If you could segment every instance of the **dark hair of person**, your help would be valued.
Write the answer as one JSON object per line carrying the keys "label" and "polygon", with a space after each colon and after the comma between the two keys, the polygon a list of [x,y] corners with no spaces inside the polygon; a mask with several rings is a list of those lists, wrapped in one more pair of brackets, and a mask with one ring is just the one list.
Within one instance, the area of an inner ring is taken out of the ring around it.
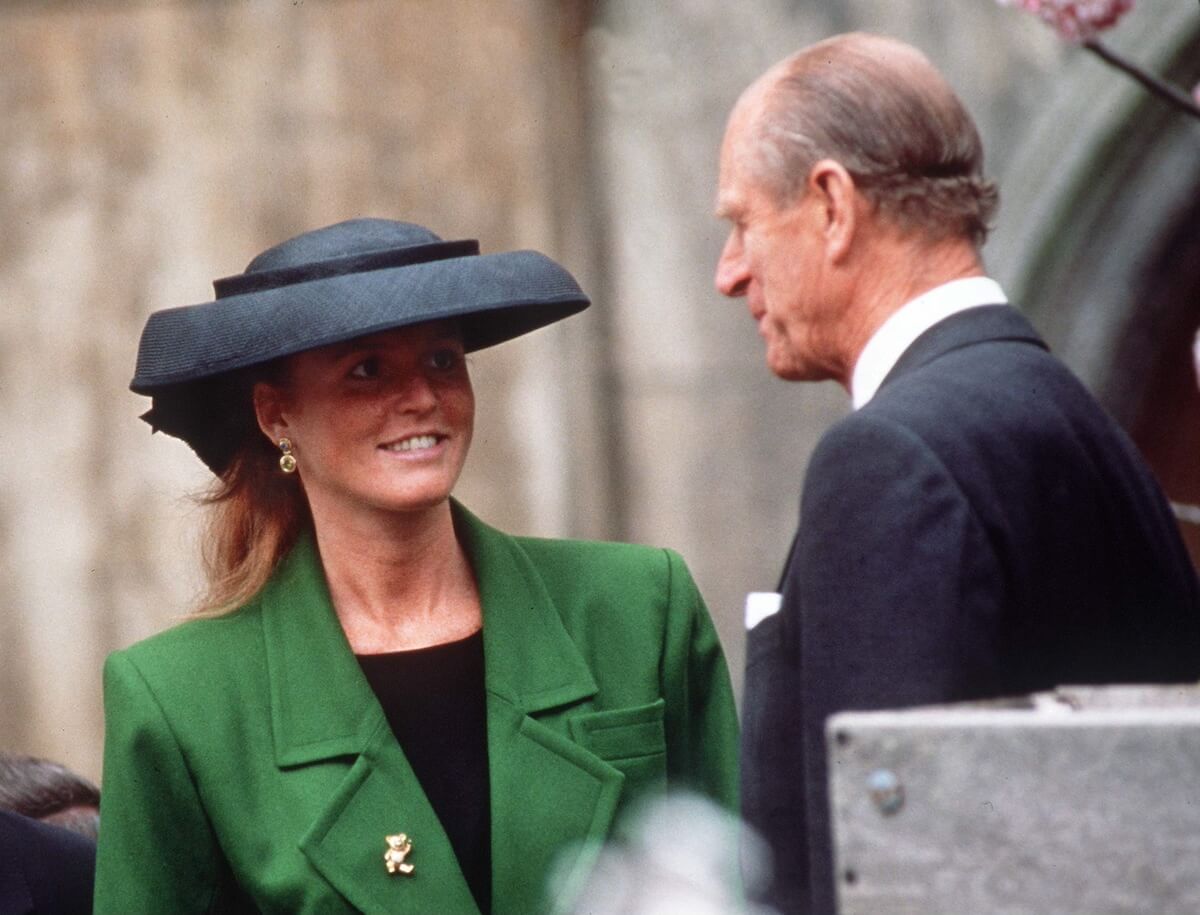
{"label": "dark hair of person", "polygon": [[0,808],[96,838],[98,832],[100,792],[96,785],[62,765],[48,760],[29,756],[0,754]]}
{"label": "dark hair of person", "polygon": [[825,157],[839,162],[852,175],[857,188],[878,212],[904,230],[919,230],[931,239],[962,237],[981,247],[998,203],[997,186],[983,175],[983,148],[976,126],[955,93],[926,60],[907,46],[889,39],[858,33],[829,39],[794,55],[780,65],[780,77],[766,96],[759,122],[760,174],[781,206],[802,192],[812,166]]}

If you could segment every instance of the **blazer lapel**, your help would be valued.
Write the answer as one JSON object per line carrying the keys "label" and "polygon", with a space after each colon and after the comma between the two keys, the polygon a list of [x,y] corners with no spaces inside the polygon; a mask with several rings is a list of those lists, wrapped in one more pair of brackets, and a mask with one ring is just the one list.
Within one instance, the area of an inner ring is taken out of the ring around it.
{"label": "blazer lapel", "polygon": [[907,372],[916,369],[949,352],[973,344],[1006,340],[1031,344],[1044,349],[1048,348],[1032,326],[1015,308],[1007,305],[988,305],[967,309],[939,322],[918,337],[902,355],[883,381],[881,388]]}
{"label": "blazer lapel", "polygon": [[588,665],[569,635],[536,569],[516,540],[487,526],[454,502],[457,527],[474,567],[483,603],[492,825],[493,898],[504,902],[505,911],[532,912],[544,907],[544,878],[553,871],[577,877],[588,870],[597,847],[611,828],[624,775],[538,717],[594,697],[598,689]]}
{"label": "blazer lapel", "polygon": [[[314,867],[357,909],[364,912],[381,911],[400,913],[477,912],[476,904],[442,826],[386,723],[355,763],[299,845]],[[386,836],[404,833],[412,841],[412,851],[406,863],[413,866],[412,874],[388,873],[385,862]]]}
{"label": "blazer lapel", "polygon": [[[276,763],[294,787],[295,796],[312,799],[314,819],[298,846],[313,866],[356,910],[396,912],[475,911],[475,904],[444,831],[396,740],[374,695],[361,672],[333,610],[312,537],[301,539],[263,594],[262,605]],[[412,839],[412,875],[388,874],[385,863],[386,836],[404,832]]]}

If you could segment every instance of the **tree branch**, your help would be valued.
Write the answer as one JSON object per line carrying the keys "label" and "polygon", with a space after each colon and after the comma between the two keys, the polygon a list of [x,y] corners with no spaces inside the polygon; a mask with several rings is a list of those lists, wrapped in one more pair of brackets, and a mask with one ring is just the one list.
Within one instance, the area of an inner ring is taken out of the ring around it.
{"label": "tree branch", "polygon": [[1200,106],[1187,93],[1121,56],[1104,45],[1095,37],[1082,42],[1082,46],[1098,56],[1107,63],[1121,70],[1141,84],[1152,93],[1195,117],[1200,119]]}

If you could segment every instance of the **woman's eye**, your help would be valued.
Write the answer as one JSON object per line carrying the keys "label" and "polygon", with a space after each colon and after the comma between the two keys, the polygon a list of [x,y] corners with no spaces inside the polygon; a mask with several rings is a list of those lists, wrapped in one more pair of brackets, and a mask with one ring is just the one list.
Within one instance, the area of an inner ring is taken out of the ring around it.
{"label": "woman's eye", "polygon": [[373,357],[362,360],[353,366],[349,373],[351,377],[362,379],[373,379],[378,377],[379,373],[379,360]]}
{"label": "woman's eye", "polygon": [[435,369],[444,371],[451,369],[458,365],[461,355],[456,351],[452,349],[439,349],[430,354],[429,359],[429,364]]}

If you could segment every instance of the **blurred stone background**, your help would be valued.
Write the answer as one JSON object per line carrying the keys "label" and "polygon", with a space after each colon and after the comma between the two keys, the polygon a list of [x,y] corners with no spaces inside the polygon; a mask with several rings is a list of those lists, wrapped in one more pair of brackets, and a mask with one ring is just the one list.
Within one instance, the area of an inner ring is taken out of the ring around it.
{"label": "blurred stone background", "polygon": [[[1187,120],[1027,16],[985,0],[659,0],[3,0],[0,5],[0,750],[45,755],[99,778],[102,740],[100,669],[105,654],[181,619],[197,589],[194,495],[207,485],[206,471],[181,442],[151,434],[136,417],[149,405],[127,390],[140,328],[150,310],[211,299],[211,279],[241,271],[253,253],[299,231],[361,214],[411,219],[447,237],[479,237],[485,251],[530,247],[555,255],[575,273],[596,303],[584,316],[472,358],[479,412],[475,447],[458,495],[481,516],[511,532],[622,539],[673,546],[686,556],[716,616],[736,680],[740,681],[744,592],[773,589],[794,528],[804,462],[821,431],[848,407],[839,387],[787,385],[770,377],[745,306],[718,297],[710,281],[725,229],[711,216],[718,148],[726,114],[742,88],[769,65],[803,44],[852,28],[889,33],[918,44],[949,77],[977,117],[1004,200],[988,263],[1051,341],[1135,435],[1178,505],[1200,504],[1200,404],[1187,347],[1200,321],[1200,123]],[[1188,88],[1200,79],[1200,10],[1185,0],[1144,0],[1107,40]],[[1200,527],[1184,525],[1199,560]]]}

